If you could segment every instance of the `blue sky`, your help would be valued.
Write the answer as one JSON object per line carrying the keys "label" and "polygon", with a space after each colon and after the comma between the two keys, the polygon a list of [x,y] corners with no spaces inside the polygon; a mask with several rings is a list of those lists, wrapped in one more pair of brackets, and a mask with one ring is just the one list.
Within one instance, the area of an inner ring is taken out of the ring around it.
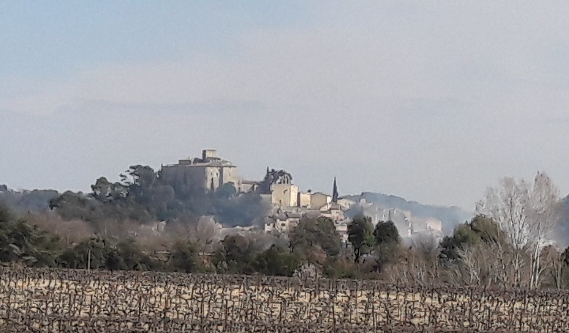
{"label": "blue sky", "polygon": [[301,189],[331,191],[332,178],[337,175],[340,192],[378,191],[426,203],[459,206],[471,210],[487,186],[494,185],[503,175],[531,179],[539,169],[548,172],[565,196],[569,187],[564,165],[569,158],[565,143],[569,141],[569,33],[569,3],[558,1],[467,1],[457,2],[396,0],[392,1],[330,2],[291,1],[281,2],[251,1],[155,1],[41,2],[7,1],[0,3],[0,126],[4,143],[0,144],[0,182],[15,188],[45,188],[87,190],[99,175],[115,178],[131,164],[143,163],[156,167],[190,155],[197,156],[202,148],[217,148],[220,154],[238,165],[243,177],[261,178],[266,166],[290,170]]}
{"label": "blue sky", "polygon": [[99,1],[94,3],[59,1],[37,3],[29,2],[3,2],[0,6],[0,22],[3,52],[2,59],[11,66],[2,66],[2,74],[10,76],[49,77],[65,77],[92,66],[108,64],[125,64],[152,61],[172,61],[184,59],[200,53],[214,53],[219,56],[236,52],[235,41],[243,31],[265,28],[276,28],[298,23],[305,12],[291,5],[287,6],[256,1],[231,2],[193,1],[171,1],[167,2],[151,1]]}

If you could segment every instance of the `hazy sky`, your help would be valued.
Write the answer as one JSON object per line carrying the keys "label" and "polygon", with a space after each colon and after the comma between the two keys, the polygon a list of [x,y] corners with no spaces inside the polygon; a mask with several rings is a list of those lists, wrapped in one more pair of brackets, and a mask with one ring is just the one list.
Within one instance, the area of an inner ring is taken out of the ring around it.
{"label": "hazy sky", "polygon": [[569,131],[569,1],[561,1],[450,1],[406,0],[341,2],[331,1],[107,1],[85,2],[53,1],[1,1],[0,8],[0,182],[15,188],[45,188],[85,190],[102,174],[113,180],[130,165],[172,163],[183,157],[199,155],[202,148],[216,148],[222,156],[237,164],[243,177],[260,180],[267,166],[288,170],[300,188],[331,192],[333,176],[337,176],[340,194],[376,191],[430,204],[455,205],[471,210],[488,185],[494,185],[503,175],[531,179],[539,169],[548,172],[565,196],[569,190],[567,171]]}

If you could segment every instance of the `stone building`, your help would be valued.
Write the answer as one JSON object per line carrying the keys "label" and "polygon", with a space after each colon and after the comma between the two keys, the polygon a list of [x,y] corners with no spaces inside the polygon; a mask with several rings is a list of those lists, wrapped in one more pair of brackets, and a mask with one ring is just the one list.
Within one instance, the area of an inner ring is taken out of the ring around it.
{"label": "stone building", "polygon": [[259,190],[260,183],[259,181],[241,180],[241,186],[240,191],[243,192],[247,193],[248,192],[255,192]]}
{"label": "stone building", "polygon": [[319,208],[320,213],[321,211],[321,216],[327,217],[331,219],[336,223],[338,222],[346,219],[344,212],[341,206],[336,203],[333,203],[333,202]]}
{"label": "stone building", "polygon": [[299,188],[292,183],[292,178],[291,174],[283,170],[276,170],[274,169],[270,170],[267,166],[267,171],[264,179],[258,182],[248,181],[243,182],[248,189],[256,191],[262,195],[270,195],[272,204],[276,206],[287,207],[295,207],[299,206]]}
{"label": "stone building", "polygon": [[273,184],[271,187],[272,200],[272,204],[280,206],[289,207],[294,207],[298,206],[298,186],[291,184]]}
{"label": "stone building", "polygon": [[264,231],[268,233],[276,232],[283,233],[287,233],[297,226],[300,220],[304,216],[297,212],[290,212],[279,210],[272,215],[265,218]]}
{"label": "stone building", "polygon": [[299,207],[310,209],[312,207],[311,200],[312,194],[310,190],[307,192],[299,192],[298,194],[298,198],[297,203]]}
{"label": "stone building", "polygon": [[311,208],[314,209],[319,209],[331,203],[332,203],[332,197],[329,195],[325,194],[321,192],[316,192],[311,195]]}
{"label": "stone building", "polygon": [[203,189],[214,191],[224,184],[231,184],[239,191],[241,186],[237,171],[237,167],[231,162],[217,156],[216,150],[210,149],[202,150],[201,158],[188,158],[179,160],[177,164],[167,165],[163,165],[161,171],[161,177],[164,177],[170,181],[181,182],[188,184],[194,184]]}

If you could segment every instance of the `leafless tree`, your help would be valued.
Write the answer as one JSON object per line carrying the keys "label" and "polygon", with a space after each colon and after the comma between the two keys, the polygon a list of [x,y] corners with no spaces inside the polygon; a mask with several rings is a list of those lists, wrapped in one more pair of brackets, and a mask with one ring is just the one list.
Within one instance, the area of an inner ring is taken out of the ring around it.
{"label": "leafless tree", "polygon": [[536,288],[540,286],[542,273],[545,269],[541,262],[541,254],[546,245],[551,244],[552,234],[559,220],[558,206],[559,200],[559,192],[549,177],[544,172],[538,172],[532,184],[509,177],[501,179],[499,186],[488,188],[485,198],[476,204],[477,213],[491,217],[507,235],[508,243],[513,246],[513,256],[511,264],[515,271],[514,282],[516,286],[522,283],[522,269],[524,265],[524,256],[528,254],[530,263],[529,280],[529,288]]}
{"label": "leafless tree", "polygon": [[546,276],[549,277],[549,287],[553,287],[557,289],[564,289],[564,259],[563,255],[556,247],[552,246],[547,246],[542,252],[542,258],[543,266],[547,267]]}
{"label": "leafless tree", "polygon": [[404,283],[424,285],[441,283],[442,278],[441,276],[442,268],[438,259],[438,249],[433,237],[422,237],[414,240],[413,245],[409,248],[401,249],[398,253],[396,261],[386,267],[383,274],[387,280],[393,283]]}
{"label": "leafless tree", "polygon": [[72,220],[65,220],[56,214],[48,212],[41,214],[32,214],[25,217],[29,223],[47,232],[51,233],[60,237],[60,238],[66,245],[71,246],[87,239],[93,235],[93,228],[85,221],[76,219]]}
{"label": "leafless tree", "polygon": [[460,259],[457,263],[453,264],[450,268],[451,277],[456,283],[469,285],[510,287],[523,285],[525,281],[518,279],[518,275],[523,276],[528,267],[525,263],[524,257],[518,262],[521,266],[517,267],[511,265],[515,252],[509,244],[502,244],[498,242],[479,243],[458,251]]}

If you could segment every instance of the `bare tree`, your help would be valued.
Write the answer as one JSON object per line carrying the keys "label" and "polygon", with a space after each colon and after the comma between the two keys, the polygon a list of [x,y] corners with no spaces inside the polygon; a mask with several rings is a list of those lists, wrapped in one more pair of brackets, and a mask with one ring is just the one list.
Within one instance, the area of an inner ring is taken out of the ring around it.
{"label": "bare tree", "polygon": [[538,173],[535,179],[531,194],[530,209],[532,222],[530,232],[530,236],[533,241],[530,243],[531,257],[531,276],[530,285],[533,289],[540,286],[542,273],[546,270],[546,265],[542,265],[541,261],[542,253],[545,247],[553,243],[553,233],[560,219],[559,202],[559,191],[553,184],[550,178],[545,173]]}
{"label": "bare tree", "polygon": [[548,275],[550,279],[550,286],[554,287],[559,290],[564,288],[563,267],[564,269],[564,257],[562,253],[557,250],[554,246],[548,246],[543,250],[542,257],[542,261],[544,261],[544,266],[548,267]]}
{"label": "bare tree", "polygon": [[[457,250],[460,260],[452,264],[450,268],[451,278],[457,283],[470,285],[510,287],[524,285],[526,281],[518,279],[518,273],[527,271],[529,267],[525,263],[525,256],[519,261],[520,267],[515,267],[510,264],[515,253],[509,244],[502,244],[499,242],[484,242]],[[519,274],[521,276],[527,276],[527,274]]]}
{"label": "bare tree", "polygon": [[524,265],[524,255],[528,255],[530,262],[529,288],[538,288],[541,282],[541,276],[545,269],[540,260],[544,247],[551,243],[552,234],[559,220],[558,208],[559,192],[549,177],[544,172],[538,172],[533,183],[529,184],[523,180],[518,181],[511,177],[503,178],[500,182],[500,186],[488,188],[485,198],[476,204],[477,213],[491,217],[507,235],[507,239],[514,251],[511,264],[515,271],[514,284],[519,285],[522,280],[522,269]]}
{"label": "bare tree", "polygon": [[436,240],[432,237],[425,236],[413,240],[413,244],[410,248],[402,247],[400,250],[394,262],[385,267],[383,274],[387,281],[394,283],[406,283],[426,285],[430,285],[440,283],[442,279],[442,268],[438,256],[439,252],[437,246]]}
{"label": "bare tree", "polygon": [[66,245],[71,246],[90,238],[93,234],[92,227],[85,221],[76,219],[72,220],[65,220],[55,213],[48,212],[43,214],[33,214],[26,216],[29,223],[43,230],[59,236]]}

